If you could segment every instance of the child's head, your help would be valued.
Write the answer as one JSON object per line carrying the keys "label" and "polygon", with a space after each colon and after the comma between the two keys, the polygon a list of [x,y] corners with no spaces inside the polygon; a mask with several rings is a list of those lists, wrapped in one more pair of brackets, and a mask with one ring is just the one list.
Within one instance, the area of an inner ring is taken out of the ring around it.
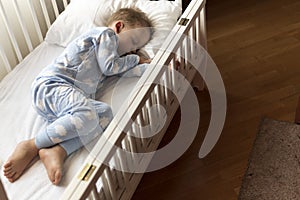
{"label": "child's head", "polygon": [[139,49],[143,46],[150,40],[152,33],[152,27],[153,27],[152,23],[149,19],[144,12],[136,8],[122,8],[116,12],[112,14],[112,15],[108,20],[108,26],[115,31],[119,38],[119,46],[118,51],[120,55],[122,55],[130,52],[134,52]]}

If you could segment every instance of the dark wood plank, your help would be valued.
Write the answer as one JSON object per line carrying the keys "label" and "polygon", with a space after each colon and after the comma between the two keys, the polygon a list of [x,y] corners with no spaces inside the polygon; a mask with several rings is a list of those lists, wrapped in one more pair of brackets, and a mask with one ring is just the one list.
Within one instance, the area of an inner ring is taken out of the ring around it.
{"label": "dark wood plank", "polygon": [[[299,57],[300,47],[300,2],[296,0],[251,0],[247,1],[237,0],[222,1],[218,0],[207,0],[208,51],[218,66],[226,88],[228,104],[227,116],[224,129],[219,141],[211,153],[204,160],[197,157],[199,149],[210,120],[210,102],[208,90],[197,94],[201,110],[201,120],[198,135],[190,147],[181,158],[167,167],[158,171],[145,174],[133,198],[134,199],[187,199],[232,200],[237,198],[243,175],[247,165],[248,157],[262,117],[269,117],[280,120],[294,121],[295,113],[300,92],[300,61]],[[180,113],[177,113],[171,128],[180,122]],[[164,145],[172,139],[172,133],[164,139]]]}

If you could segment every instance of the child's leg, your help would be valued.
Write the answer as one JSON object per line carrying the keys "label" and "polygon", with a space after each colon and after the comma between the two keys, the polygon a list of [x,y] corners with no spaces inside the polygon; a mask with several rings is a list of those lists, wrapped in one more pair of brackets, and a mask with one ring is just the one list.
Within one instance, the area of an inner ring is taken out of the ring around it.
{"label": "child's leg", "polygon": [[89,99],[89,100],[98,114],[98,123],[96,128],[89,134],[74,138],[60,143],[60,147],[61,146],[66,150],[67,154],[68,155],[80,148],[84,145],[89,144],[93,139],[102,134],[105,129],[106,129],[113,117],[113,115],[110,107],[106,103]]}
{"label": "child's leg", "polygon": [[79,91],[78,91],[71,86],[59,86],[52,90],[52,93],[48,97],[47,101],[44,106],[46,110],[43,112],[50,113],[55,116],[55,120],[52,121],[45,129],[38,133],[35,140],[36,144],[39,149],[44,148],[50,147],[73,138],[80,137],[85,135],[89,135],[94,133],[98,127],[99,121],[98,116],[96,110],[90,100]]}
{"label": "child's leg", "polygon": [[[112,118],[112,113],[110,107],[104,103],[95,101],[87,98],[79,92],[75,91],[67,95],[64,95],[64,100],[59,100],[59,104],[54,104],[51,111],[59,117],[54,122],[47,126],[46,130],[38,134],[35,141],[38,148],[40,148],[39,155],[45,166],[50,180],[55,184],[59,184],[62,174],[62,168],[64,159],[70,154],[84,145],[88,143],[103,132]],[[60,110],[58,107],[64,108]]]}

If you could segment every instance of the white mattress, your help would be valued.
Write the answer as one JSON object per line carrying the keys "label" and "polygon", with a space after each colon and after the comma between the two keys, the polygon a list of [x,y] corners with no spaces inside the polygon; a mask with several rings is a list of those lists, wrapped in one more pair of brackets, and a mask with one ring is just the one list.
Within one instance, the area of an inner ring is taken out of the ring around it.
{"label": "white mattress", "polygon": [[[39,130],[45,127],[45,121],[37,115],[31,105],[31,94],[30,87],[33,80],[39,72],[63,51],[64,48],[43,42],[20,64],[0,82],[0,119],[1,123],[0,140],[0,155],[1,165],[5,162],[18,143],[23,140],[32,138],[37,134]],[[66,187],[75,175],[88,154],[87,150],[82,149],[72,154],[66,161],[64,165],[65,173],[63,180],[59,186],[55,186],[49,181],[46,170],[40,160],[34,163],[16,182],[11,183],[4,177],[1,166],[1,179],[7,192],[9,199],[16,200],[20,200],[51,199],[59,197],[63,192]],[[125,100],[139,78],[127,78],[122,80],[121,84],[118,83],[118,87],[111,86],[100,99],[111,105],[114,113],[116,113],[118,109]]]}

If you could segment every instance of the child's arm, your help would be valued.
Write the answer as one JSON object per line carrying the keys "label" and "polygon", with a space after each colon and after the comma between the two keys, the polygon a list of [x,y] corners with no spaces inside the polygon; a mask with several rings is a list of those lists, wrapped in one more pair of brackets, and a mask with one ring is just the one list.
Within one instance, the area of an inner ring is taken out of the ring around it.
{"label": "child's arm", "polygon": [[137,65],[141,62],[143,62],[138,55],[132,54],[120,57],[118,53],[117,52],[118,45],[118,41],[117,37],[113,31],[109,29],[102,33],[100,38],[99,41],[98,49],[96,49],[97,53],[97,60],[100,68],[103,74],[107,76],[116,75],[121,74],[129,70]]}
{"label": "child's arm", "polygon": [[142,76],[142,75],[148,66],[151,61],[151,59],[146,58],[142,56],[140,56],[139,60],[139,64],[133,68],[132,68],[129,70],[119,75],[119,76],[126,77],[138,77]]}
{"label": "child's arm", "polygon": [[142,76],[142,75],[145,71],[148,65],[149,64],[141,64],[139,65],[138,65],[135,67],[121,74],[119,74],[119,76],[124,77],[138,77]]}

